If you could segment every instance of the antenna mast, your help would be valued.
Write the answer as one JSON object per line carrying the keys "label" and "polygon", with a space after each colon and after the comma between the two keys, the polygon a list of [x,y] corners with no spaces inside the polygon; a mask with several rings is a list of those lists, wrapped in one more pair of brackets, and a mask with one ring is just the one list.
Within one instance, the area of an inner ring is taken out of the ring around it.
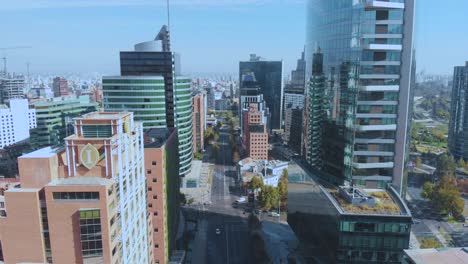
{"label": "antenna mast", "polygon": [[169,0],[167,0],[167,22],[168,30],[170,33],[170,5]]}

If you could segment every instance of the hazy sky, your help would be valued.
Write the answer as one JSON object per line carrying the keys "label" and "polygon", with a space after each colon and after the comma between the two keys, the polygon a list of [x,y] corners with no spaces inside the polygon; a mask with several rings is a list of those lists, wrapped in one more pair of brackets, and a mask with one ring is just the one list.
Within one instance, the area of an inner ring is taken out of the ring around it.
{"label": "hazy sky", "polygon": [[[132,50],[135,43],[152,40],[162,24],[167,22],[165,0],[0,0],[0,47],[21,46],[32,46],[32,49],[12,50],[0,53],[0,57],[7,54],[9,71],[26,72],[26,62],[30,62],[31,72],[50,73],[82,72],[98,72],[106,74],[116,74],[119,70],[119,50]],[[171,29],[173,50],[181,53],[183,70],[187,73],[202,72],[236,73],[238,69],[238,61],[248,59],[250,53],[255,53],[269,59],[284,59],[286,71],[293,69],[305,42],[305,0],[171,0]],[[468,0],[446,0],[441,5],[439,0],[418,0],[417,17],[415,41],[417,50],[418,71],[424,70],[429,73],[452,73],[454,65],[463,65],[468,58],[468,29],[465,18],[468,7]]]}

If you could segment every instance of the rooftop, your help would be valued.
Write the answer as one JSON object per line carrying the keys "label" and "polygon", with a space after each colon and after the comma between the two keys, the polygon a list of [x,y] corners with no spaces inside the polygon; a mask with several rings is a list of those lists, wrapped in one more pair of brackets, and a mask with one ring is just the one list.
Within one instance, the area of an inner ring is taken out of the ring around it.
{"label": "rooftop", "polygon": [[425,249],[405,250],[405,254],[416,264],[436,264],[440,263],[463,264],[468,263],[468,248],[441,248],[437,249],[431,248],[433,249]]}
{"label": "rooftop", "polygon": [[144,135],[144,147],[147,148],[159,148],[163,146],[174,130],[175,129],[165,128],[155,128],[148,130]]}
{"label": "rooftop", "polygon": [[164,80],[164,77],[161,75],[142,76],[134,76],[126,75],[124,76],[103,76],[102,79],[105,80]]}
{"label": "rooftop", "polygon": [[72,185],[76,186],[83,185],[109,185],[114,183],[115,182],[111,179],[104,178],[100,177],[72,177],[70,178],[62,178],[56,179],[49,183],[47,186],[67,186]]}
{"label": "rooftop", "polygon": [[57,148],[51,147],[49,146],[29,153],[21,156],[18,158],[49,158],[54,156],[63,151],[63,148]]}
{"label": "rooftop", "polygon": [[400,215],[402,212],[400,206],[395,201],[389,191],[381,189],[370,189],[347,187],[340,186],[339,188],[326,186],[326,189],[345,213],[362,214],[375,214],[396,215]]}
{"label": "rooftop", "polygon": [[81,117],[78,117],[74,119],[77,120],[91,120],[95,119],[106,120],[118,120],[126,117],[130,115],[131,115],[131,113],[125,112],[90,112],[92,113],[85,114]]}

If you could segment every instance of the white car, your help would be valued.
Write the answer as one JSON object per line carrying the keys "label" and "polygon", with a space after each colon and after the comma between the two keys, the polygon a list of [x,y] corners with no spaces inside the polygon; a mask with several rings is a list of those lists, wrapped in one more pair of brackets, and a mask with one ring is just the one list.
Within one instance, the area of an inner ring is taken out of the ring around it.
{"label": "white car", "polygon": [[221,234],[221,230],[218,228],[217,227],[215,233],[216,231],[216,235],[220,235]]}
{"label": "white car", "polygon": [[242,197],[236,200],[237,203],[242,203],[246,202],[246,198],[244,197]]}
{"label": "white car", "polygon": [[270,211],[269,216],[274,217],[278,217],[281,215],[276,212],[271,212]]}

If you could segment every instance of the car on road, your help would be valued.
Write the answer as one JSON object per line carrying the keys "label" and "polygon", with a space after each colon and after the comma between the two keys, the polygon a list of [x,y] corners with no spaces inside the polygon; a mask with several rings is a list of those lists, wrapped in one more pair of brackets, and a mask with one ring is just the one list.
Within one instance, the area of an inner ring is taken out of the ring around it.
{"label": "car on road", "polygon": [[270,211],[269,216],[274,217],[278,217],[281,215],[276,212],[271,212]]}
{"label": "car on road", "polygon": [[418,224],[421,222],[418,220],[414,220],[413,219],[412,224]]}
{"label": "car on road", "polygon": [[468,224],[463,224],[463,227],[468,227]]}
{"label": "car on road", "polygon": [[238,203],[245,203],[246,202],[246,198],[245,197],[241,197],[235,201]]}
{"label": "car on road", "polygon": [[216,231],[216,235],[220,235],[221,234],[221,230],[218,228],[216,228],[215,233]]}

